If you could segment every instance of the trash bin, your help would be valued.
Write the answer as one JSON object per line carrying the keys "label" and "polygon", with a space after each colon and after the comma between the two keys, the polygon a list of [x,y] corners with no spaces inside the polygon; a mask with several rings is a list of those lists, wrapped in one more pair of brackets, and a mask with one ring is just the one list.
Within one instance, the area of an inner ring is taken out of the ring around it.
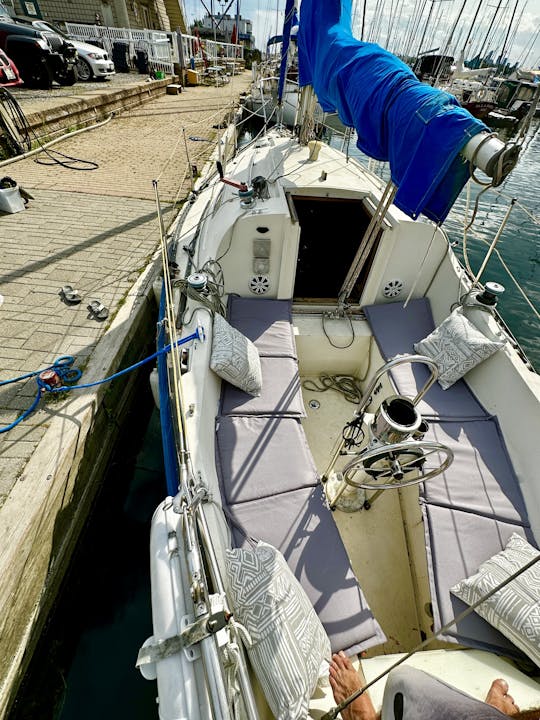
{"label": "trash bin", "polygon": [[142,74],[149,74],[148,54],[146,50],[136,50],[136,59],[135,63],[139,73]]}
{"label": "trash bin", "polygon": [[90,44],[105,50],[105,45],[101,37],[92,37],[87,40],[88,44]]}
{"label": "trash bin", "polygon": [[117,72],[130,72],[129,43],[125,41],[114,41],[112,48],[112,60]]}

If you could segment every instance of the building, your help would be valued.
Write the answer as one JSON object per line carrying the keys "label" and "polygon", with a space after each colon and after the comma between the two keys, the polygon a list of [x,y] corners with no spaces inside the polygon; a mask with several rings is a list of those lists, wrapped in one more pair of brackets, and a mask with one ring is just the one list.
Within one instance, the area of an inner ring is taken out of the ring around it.
{"label": "building", "polygon": [[[192,34],[200,33],[201,38],[214,39],[214,25],[216,26],[215,31],[216,41],[221,42],[230,43],[233,36],[233,31],[236,24],[236,16],[227,14],[216,13],[213,20],[210,14],[205,15],[202,20],[196,21],[190,30]],[[254,45],[254,37],[252,33],[252,21],[240,15],[238,19],[237,40],[236,42],[243,45],[247,49],[252,49]]]}
{"label": "building", "polygon": [[55,23],[64,22],[96,24],[105,26],[163,30],[167,31],[179,29],[186,33],[186,15],[183,0],[0,0],[7,9],[14,14],[44,19]]}

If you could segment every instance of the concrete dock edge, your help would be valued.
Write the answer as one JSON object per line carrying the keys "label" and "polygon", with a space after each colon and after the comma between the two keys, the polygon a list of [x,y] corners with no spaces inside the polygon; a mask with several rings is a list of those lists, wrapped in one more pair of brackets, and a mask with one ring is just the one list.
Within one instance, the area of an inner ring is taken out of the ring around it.
{"label": "concrete dock edge", "polygon": [[[0,511],[0,606],[4,609],[0,624],[0,717],[7,716],[42,628],[55,597],[81,528],[86,520],[99,486],[99,481],[113,448],[119,426],[137,390],[136,375],[119,379],[112,397],[107,385],[75,393],[60,409]],[[148,341],[153,341],[157,311],[152,284],[159,270],[159,262],[155,260],[135,283],[108,330],[101,338],[84,373],[83,382],[89,382],[105,377],[146,354]]]}

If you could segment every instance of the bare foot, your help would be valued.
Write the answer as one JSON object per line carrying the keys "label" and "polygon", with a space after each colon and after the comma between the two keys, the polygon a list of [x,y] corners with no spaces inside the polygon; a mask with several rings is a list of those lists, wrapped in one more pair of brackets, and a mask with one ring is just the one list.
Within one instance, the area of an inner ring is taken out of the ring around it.
{"label": "bare foot", "polygon": [[492,684],[486,698],[486,703],[494,707],[504,713],[510,716],[514,715],[520,711],[517,705],[516,705],[512,696],[508,694],[508,683],[503,679],[496,679]]}
{"label": "bare foot", "polygon": [[[339,704],[359,689],[366,684],[362,673],[357,672],[352,665],[348,657],[342,652],[332,655],[332,661],[330,665],[329,678],[336,704]],[[360,696],[345,709],[341,711],[342,720],[376,720],[377,716],[371,700],[367,692]]]}

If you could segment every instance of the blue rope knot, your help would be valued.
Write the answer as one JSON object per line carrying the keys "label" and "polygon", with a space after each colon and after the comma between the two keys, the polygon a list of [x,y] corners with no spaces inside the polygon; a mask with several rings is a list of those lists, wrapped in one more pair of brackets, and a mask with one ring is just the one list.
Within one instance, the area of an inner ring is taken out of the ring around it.
{"label": "blue rope knot", "polygon": [[69,387],[63,387],[67,383],[75,383],[82,377],[82,373],[80,369],[71,367],[76,359],[72,356],[65,355],[58,358],[51,366],[40,372],[36,380],[38,387],[42,393],[47,391],[51,392],[54,390],[69,390]]}
{"label": "blue rope knot", "polygon": [[205,341],[206,337],[204,329],[199,323],[194,333],[165,346],[156,352],[140,361],[106,378],[89,383],[76,385],[68,383],[76,383],[82,376],[82,370],[71,367],[75,361],[74,357],[69,355],[61,356],[50,366],[42,370],[35,371],[10,379],[0,382],[0,387],[30,378],[35,376],[37,385],[37,393],[30,407],[26,410],[14,421],[8,425],[0,428],[0,434],[9,431],[20,423],[36,409],[42,396],[47,392],[55,393],[66,392],[75,389],[79,390],[91,388],[113,380],[145,364],[163,354],[170,352],[172,348],[183,345],[193,340]]}

